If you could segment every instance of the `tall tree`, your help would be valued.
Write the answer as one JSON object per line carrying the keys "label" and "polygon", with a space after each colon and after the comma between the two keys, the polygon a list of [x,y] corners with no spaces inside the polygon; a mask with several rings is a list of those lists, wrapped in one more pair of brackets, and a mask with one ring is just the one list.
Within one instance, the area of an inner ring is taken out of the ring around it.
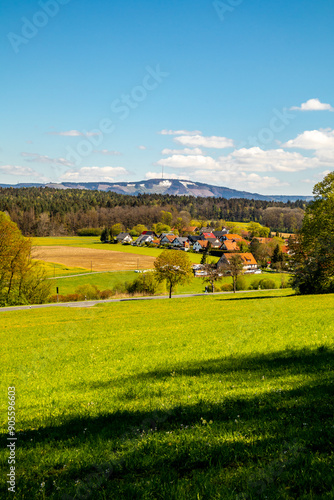
{"label": "tall tree", "polygon": [[292,252],[291,260],[293,277],[292,280],[292,287],[303,294],[310,293],[327,293],[334,292],[334,171],[325,177],[323,181],[315,185],[313,191],[314,197],[314,201],[310,203],[306,210],[301,230],[297,235],[296,242],[292,244],[291,248]]}
{"label": "tall tree", "polygon": [[233,288],[234,294],[236,291],[237,279],[239,275],[243,274],[243,261],[240,255],[238,254],[230,254],[225,262],[220,267],[219,265],[219,270],[226,276],[231,276],[232,278]]}
{"label": "tall tree", "polygon": [[216,263],[212,262],[211,262],[204,265],[204,270],[206,274],[202,279],[204,283],[208,283],[210,284],[212,288],[212,292],[214,293],[215,289],[215,283],[219,281],[223,278],[223,274],[221,270],[218,269]]}
{"label": "tall tree", "polygon": [[45,302],[49,294],[51,282],[46,280],[44,274],[38,267],[38,263],[31,260],[31,241],[23,236],[15,223],[11,221],[7,214],[0,212],[0,305],[9,305],[29,303],[40,303]]}
{"label": "tall tree", "polygon": [[166,281],[166,286],[169,292],[169,298],[171,298],[173,290],[174,290],[176,285],[186,283],[191,281],[193,277],[192,266],[191,262],[188,256],[185,252],[179,251],[164,250],[157,258],[154,263],[154,265],[156,272],[157,281],[160,282]]}

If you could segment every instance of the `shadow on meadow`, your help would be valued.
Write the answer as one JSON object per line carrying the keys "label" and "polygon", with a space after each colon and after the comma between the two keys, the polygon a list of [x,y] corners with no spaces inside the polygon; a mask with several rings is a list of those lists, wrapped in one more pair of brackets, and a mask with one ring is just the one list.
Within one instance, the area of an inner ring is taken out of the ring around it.
{"label": "shadow on meadow", "polygon": [[[212,359],[201,361],[182,362],[178,364],[174,364],[165,369],[156,369],[149,372],[140,373],[125,377],[114,378],[107,381],[95,381],[85,383],[85,388],[96,389],[108,387],[122,386],[126,383],[130,381],[146,380],[152,382],[160,379],[165,380],[170,378],[171,374],[176,378],[181,376],[198,377],[216,374],[220,374],[228,376],[232,373],[247,372],[249,376],[257,381],[265,374],[266,378],[275,378],[290,375],[317,373],[328,370],[334,366],[334,352],[325,346],[321,346],[314,350],[305,348],[301,349],[288,349],[265,354],[253,354],[240,356],[236,355],[223,358]],[[72,389],[80,390],[81,386],[77,384],[73,384]]]}
{"label": "shadow on meadow", "polygon": [[[65,499],[102,498],[204,499],[319,498],[332,498],[334,477],[333,468],[333,370],[334,352],[323,347],[316,350],[290,350],[264,355],[237,357],[222,360],[218,359],[172,366],[176,375],[200,376],[204,374],[227,373],[232,370],[255,373],[257,378],[290,376],[296,373],[309,375],[306,381],[296,382],[290,390],[264,392],[248,397],[218,395],[218,401],[210,402],[203,399],[195,404],[177,405],[166,411],[121,411],[96,417],[70,418],[53,426],[28,431],[19,436],[20,448],[26,452],[39,446],[47,446],[56,452],[63,449],[69,450],[69,454],[84,445],[96,449],[95,460],[88,458],[85,463],[73,461],[67,469],[54,458],[49,470],[45,471],[41,480],[45,481],[45,498]],[[168,369],[133,376],[133,384],[144,379],[152,381],[172,375]],[[36,473],[29,477],[27,471],[21,481],[22,491],[30,491],[39,480]],[[55,491],[52,481],[61,470],[61,490]]]}
{"label": "shadow on meadow", "polygon": [[216,299],[219,301],[234,301],[236,300],[241,301],[250,300],[269,299],[281,299],[294,297],[298,297],[298,294],[294,293],[292,293],[293,294],[279,296],[281,295],[263,295],[265,296],[256,295],[255,297],[249,296],[251,297],[235,297],[220,299]]}

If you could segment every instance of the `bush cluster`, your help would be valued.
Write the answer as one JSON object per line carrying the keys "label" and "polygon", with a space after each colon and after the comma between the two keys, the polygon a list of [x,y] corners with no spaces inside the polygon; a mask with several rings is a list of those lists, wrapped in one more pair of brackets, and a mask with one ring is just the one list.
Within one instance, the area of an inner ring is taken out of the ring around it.
{"label": "bush cluster", "polygon": [[83,228],[77,230],[77,235],[80,236],[100,236],[102,231],[101,229],[97,228]]}
{"label": "bush cluster", "polygon": [[253,280],[249,288],[250,290],[267,289],[273,289],[277,288],[275,281],[271,279],[267,278],[260,278]]}
{"label": "bush cluster", "polygon": [[162,286],[156,280],[153,272],[141,273],[133,282],[116,283],[112,289],[99,290],[96,285],[87,284],[78,286],[73,293],[65,295],[53,295],[49,298],[51,302],[71,302],[89,300],[105,300],[118,295],[133,295],[137,294],[144,295],[153,295],[162,291]]}

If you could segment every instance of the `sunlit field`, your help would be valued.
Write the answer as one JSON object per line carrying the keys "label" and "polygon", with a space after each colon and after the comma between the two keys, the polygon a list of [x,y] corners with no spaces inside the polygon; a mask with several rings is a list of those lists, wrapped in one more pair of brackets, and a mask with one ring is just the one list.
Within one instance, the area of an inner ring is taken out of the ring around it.
{"label": "sunlit field", "polygon": [[3,478],[0,497],[23,499],[201,499],[330,499],[334,496],[333,420],[334,295],[294,297],[289,289],[250,294],[206,296],[180,299],[113,303],[89,308],[50,308],[0,313],[1,358],[2,428],[1,464],[4,478],[8,472],[6,393],[9,386],[15,386],[17,398],[16,421],[16,496],[9,492]]}
{"label": "sunlit field", "polygon": [[[37,247],[42,246],[64,246],[102,250],[115,251],[125,253],[130,253],[138,255],[138,257],[145,256],[157,257],[164,249],[152,248],[146,246],[140,247],[129,245],[101,243],[99,237],[84,237],[74,236],[72,237],[38,237],[32,238],[32,245]],[[200,262],[202,255],[194,253],[188,253],[191,262],[196,263]]]}

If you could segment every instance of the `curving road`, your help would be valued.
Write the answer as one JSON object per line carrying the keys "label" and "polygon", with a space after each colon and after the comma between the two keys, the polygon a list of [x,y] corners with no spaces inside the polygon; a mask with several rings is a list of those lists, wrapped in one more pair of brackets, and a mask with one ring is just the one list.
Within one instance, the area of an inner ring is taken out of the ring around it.
{"label": "curving road", "polygon": [[[169,299],[168,295],[161,296],[157,296],[139,297],[127,298],[83,301],[79,302],[67,302],[52,303],[36,305],[13,306],[5,307],[0,308],[0,312],[35,309],[51,307],[89,307],[94,306],[101,303],[107,303],[128,301],[145,300],[152,300]],[[201,296],[207,296],[220,295],[233,294],[233,292],[215,292],[214,294],[210,293],[185,294],[173,295],[171,299],[178,298],[187,298]],[[274,289],[272,290],[245,290],[237,291],[236,294],[243,293],[266,292],[274,291],[278,289]]]}

